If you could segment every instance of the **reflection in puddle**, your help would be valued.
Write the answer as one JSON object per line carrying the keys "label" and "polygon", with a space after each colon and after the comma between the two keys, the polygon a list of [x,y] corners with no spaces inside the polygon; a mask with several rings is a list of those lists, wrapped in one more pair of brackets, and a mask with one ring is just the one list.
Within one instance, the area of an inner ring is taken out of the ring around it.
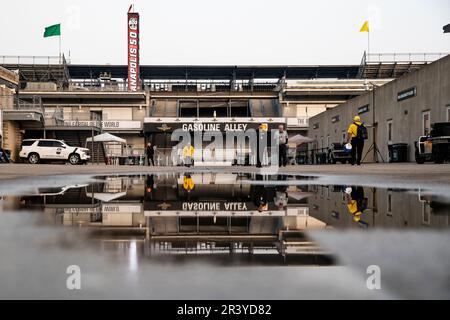
{"label": "reflection in puddle", "polygon": [[176,174],[100,177],[96,183],[72,185],[56,188],[38,188],[31,194],[18,197],[3,197],[3,210],[35,210],[43,212],[41,221],[46,224],[81,227],[88,235],[90,246],[113,250],[128,257],[130,271],[136,271],[141,260],[150,258],[157,262],[206,261],[213,264],[226,265],[331,265],[337,263],[332,253],[317,245],[308,235],[308,231],[329,228],[339,229],[408,228],[448,228],[450,207],[446,200],[418,190],[401,190],[347,186],[329,186],[317,185],[314,178],[294,176],[267,176],[244,174],[199,173]]}

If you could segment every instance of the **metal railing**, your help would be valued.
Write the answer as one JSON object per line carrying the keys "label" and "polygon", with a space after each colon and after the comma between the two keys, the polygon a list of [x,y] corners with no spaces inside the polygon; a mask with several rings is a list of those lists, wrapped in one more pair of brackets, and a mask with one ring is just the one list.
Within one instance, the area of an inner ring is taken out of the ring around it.
{"label": "metal railing", "polygon": [[448,53],[370,53],[368,54],[364,53],[362,64],[373,63],[429,63],[440,59],[448,55]]}
{"label": "metal railing", "polygon": [[44,107],[43,107],[41,98],[39,97],[34,96],[30,102],[19,99],[16,97],[14,97],[14,102],[11,110],[30,111],[37,111],[43,114],[44,116]]}
{"label": "metal railing", "polygon": [[7,65],[56,65],[64,63],[64,64],[71,63],[66,60],[64,55],[60,56],[26,56],[4,55],[0,55],[0,64]]}

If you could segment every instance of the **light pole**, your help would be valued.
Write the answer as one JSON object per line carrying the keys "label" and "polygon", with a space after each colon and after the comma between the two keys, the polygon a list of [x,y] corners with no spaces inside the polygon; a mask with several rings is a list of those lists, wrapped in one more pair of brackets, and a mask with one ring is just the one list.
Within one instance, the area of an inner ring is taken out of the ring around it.
{"label": "light pole", "polygon": [[383,157],[380,151],[379,150],[377,143],[377,128],[378,124],[376,121],[376,89],[380,87],[380,85],[378,85],[372,82],[367,82],[366,85],[366,89],[368,90],[372,89],[372,126],[373,142],[366,154],[364,158],[371,152],[369,151],[373,151],[373,157],[375,162],[378,163],[378,156],[380,157],[383,163],[385,162]]}

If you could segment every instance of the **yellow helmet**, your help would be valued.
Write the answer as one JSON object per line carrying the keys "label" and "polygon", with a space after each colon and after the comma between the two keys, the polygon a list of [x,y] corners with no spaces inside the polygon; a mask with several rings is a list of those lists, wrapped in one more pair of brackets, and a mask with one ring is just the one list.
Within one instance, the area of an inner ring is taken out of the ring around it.
{"label": "yellow helmet", "polygon": [[354,119],[355,122],[360,122],[361,120],[360,116],[355,116]]}

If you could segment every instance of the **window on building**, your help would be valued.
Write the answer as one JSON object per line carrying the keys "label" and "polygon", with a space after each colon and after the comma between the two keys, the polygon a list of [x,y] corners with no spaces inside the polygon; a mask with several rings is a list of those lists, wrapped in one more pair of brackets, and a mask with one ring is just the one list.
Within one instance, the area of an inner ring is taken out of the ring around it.
{"label": "window on building", "polygon": [[322,135],[320,142],[321,140],[321,144],[320,148],[325,148],[324,143],[324,138]]}
{"label": "window on building", "polygon": [[426,135],[430,132],[431,128],[431,116],[430,111],[426,111],[422,113],[422,124],[423,134]]}
{"label": "window on building", "polygon": [[450,122],[450,105],[448,105],[447,108],[447,117],[446,115],[447,120],[445,121]]}
{"label": "window on building", "polygon": [[392,120],[388,120],[387,123],[387,134],[388,144],[392,144],[393,140],[393,122]]}
{"label": "window on building", "polygon": [[102,111],[92,111],[91,109],[90,114],[90,120],[93,121],[101,121],[102,119]]}
{"label": "window on building", "polygon": [[346,141],[347,137],[347,133],[344,129],[342,132],[342,143]]}
{"label": "window on building", "polygon": [[326,144],[327,142],[327,147],[329,148],[331,143],[330,139],[330,135],[327,136]]}

